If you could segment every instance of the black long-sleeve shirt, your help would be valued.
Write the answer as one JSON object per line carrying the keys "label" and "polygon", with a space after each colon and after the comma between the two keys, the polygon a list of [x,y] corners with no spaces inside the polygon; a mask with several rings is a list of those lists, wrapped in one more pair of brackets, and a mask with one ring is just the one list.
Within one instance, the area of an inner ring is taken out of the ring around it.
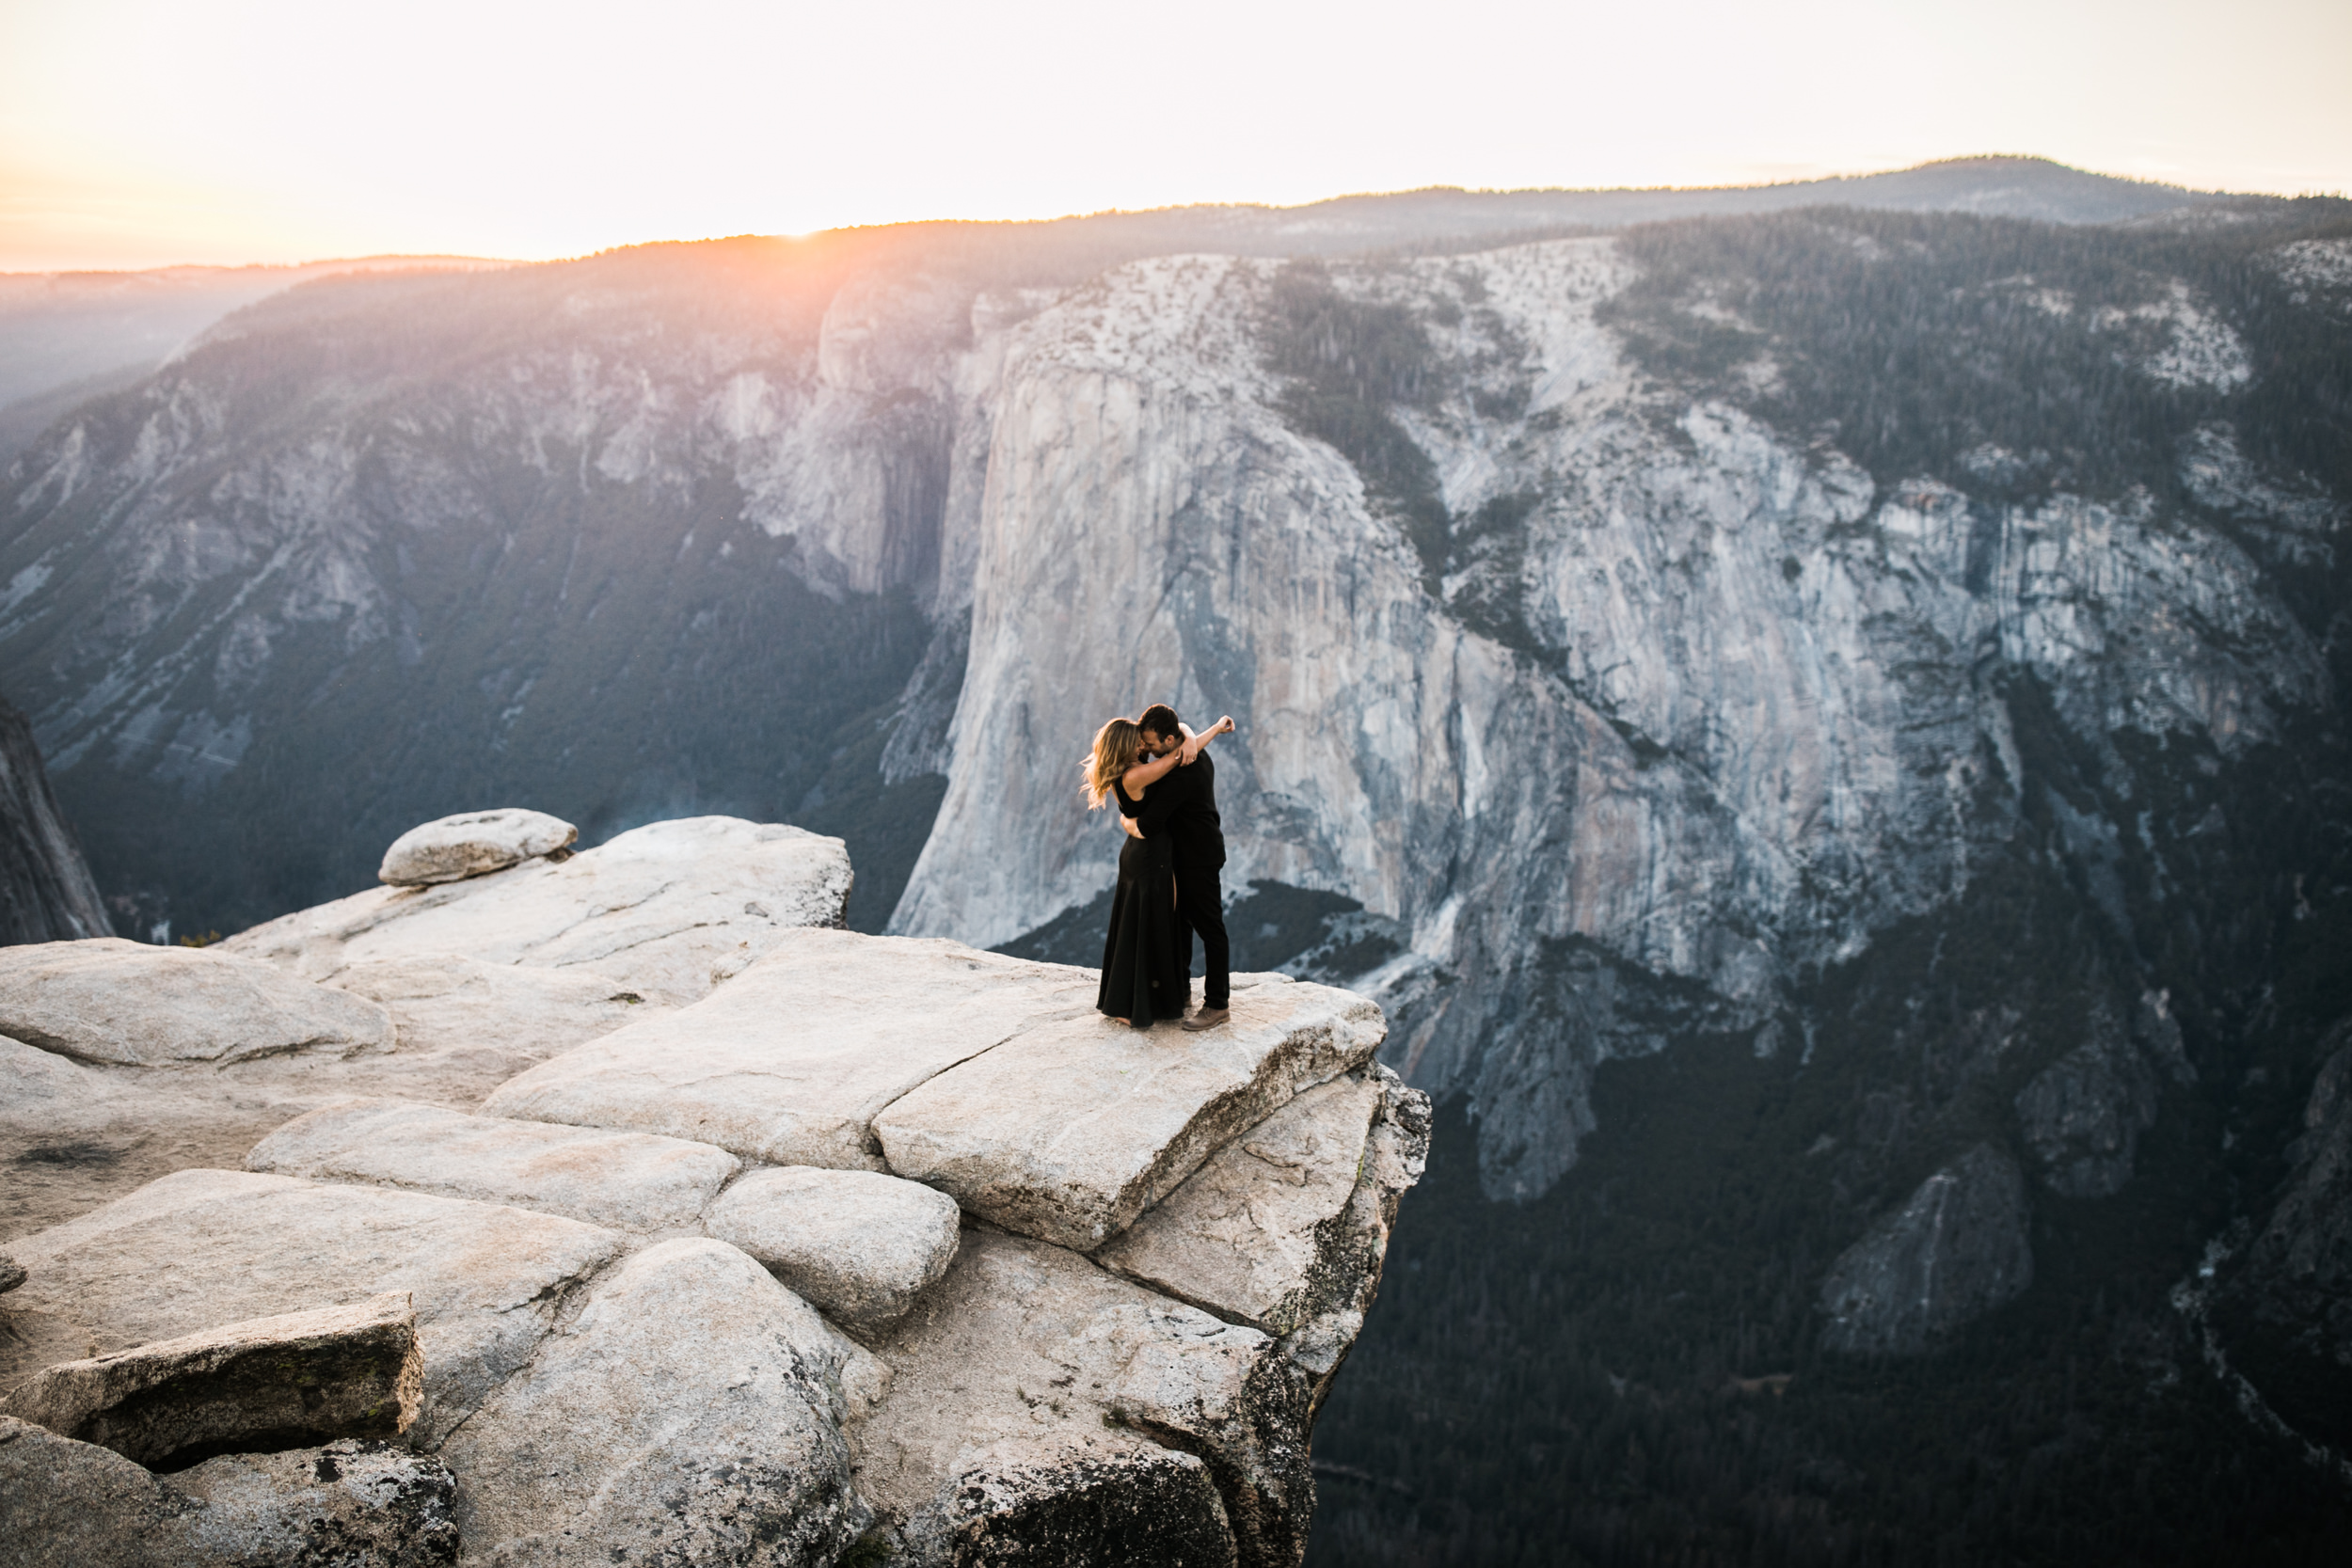
{"label": "black long-sleeve shirt", "polygon": [[1227,859],[1214,791],[1214,764],[1205,750],[1189,765],[1181,765],[1148,787],[1136,821],[1147,839],[1166,833],[1173,838],[1173,856],[1178,865],[1220,868]]}

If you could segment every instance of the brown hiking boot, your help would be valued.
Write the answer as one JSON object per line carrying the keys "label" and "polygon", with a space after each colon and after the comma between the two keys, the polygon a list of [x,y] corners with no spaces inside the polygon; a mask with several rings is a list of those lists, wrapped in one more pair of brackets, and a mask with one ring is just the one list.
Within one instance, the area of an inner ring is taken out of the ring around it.
{"label": "brown hiking boot", "polygon": [[1182,1027],[1188,1031],[1200,1031],[1228,1023],[1230,1020],[1230,1007],[1211,1008],[1204,1006],[1182,1021]]}

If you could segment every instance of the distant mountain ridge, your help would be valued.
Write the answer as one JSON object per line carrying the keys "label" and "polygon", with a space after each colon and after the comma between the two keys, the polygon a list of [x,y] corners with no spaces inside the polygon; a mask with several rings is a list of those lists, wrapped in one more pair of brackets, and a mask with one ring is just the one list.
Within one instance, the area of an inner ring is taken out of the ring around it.
{"label": "distant mountain ridge", "polygon": [[[1264,255],[1328,255],[1576,229],[1608,229],[1679,217],[1771,212],[1823,203],[1888,210],[1968,212],[2074,224],[2117,222],[2241,198],[2082,171],[2038,157],[1987,156],[1939,161],[1900,171],[1749,186],[1636,189],[1475,191],[1449,187],[1343,197],[1290,208],[1208,204],[1019,223],[958,225],[962,228],[1048,232],[1078,226],[1100,231],[1113,249],[1135,255],[1186,248]],[[233,311],[304,281],[342,272],[501,266],[506,262],[453,256],[385,256],[280,266],[171,267],[135,272],[0,273],[0,464],[79,402],[130,385],[202,330]]]}
{"label": "distant mountain ridge", "polygon": [[0,463],[4,463],[72,405],[142,379],[173,352],[227,314],[300,283],[334,274],[417,268],[474,268],[506,263],[445,255],[331,260],[297,265],[178,266],[132,272],[72,271],[0,274]]}
{"label": "distant mountain ridge", "polygon": [[2078,170],[2040,157],[1979,156],[1943,160],[1899,171],[1742,186],[1490,191],[1440,187],[1406,192],[1343,197],[1287,209],[1239,209],[1265,213],[1274,232],[1294,243],[1316,236],[1391,235],[1398,229],[1424,225],[1431,233],[1462,238],[1553,227],[1617,228],[1685,217],[1761,214],[1815,206],[1845,206],[1867,210],[1970,213],[2078,225],[2124,221],[2243,198]]}

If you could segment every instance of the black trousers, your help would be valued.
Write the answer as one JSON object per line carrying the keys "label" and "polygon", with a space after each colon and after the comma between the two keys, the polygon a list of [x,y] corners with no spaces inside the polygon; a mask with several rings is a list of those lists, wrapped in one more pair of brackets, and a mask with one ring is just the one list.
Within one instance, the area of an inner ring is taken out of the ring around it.
{"label": "black trousers", "polygon": [[1230,1003],[1230,946],[1222,914],[1220,870],[1216,866],[1198,867],[1179,862],[1176,869],[1178,929],[1182,975],[1189,976],[1192,965],[1192,942],[1196,933],[1201,941],[1205,968],[1203,1007],[1225,1008]]}

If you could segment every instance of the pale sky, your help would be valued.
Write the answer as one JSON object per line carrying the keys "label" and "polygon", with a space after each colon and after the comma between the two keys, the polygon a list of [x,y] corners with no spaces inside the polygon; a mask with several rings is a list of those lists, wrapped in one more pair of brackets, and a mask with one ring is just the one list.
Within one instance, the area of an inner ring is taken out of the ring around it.
{"label": "pale sky", "polygon": [[948,217],[1020,218],[1211,200],[1293,204],[1347,193],[1447,184],[1486,188],[1745,183],[1884,169],[1973,152],[2033,152],[2083,167],[2210,189],[2352,192],[2352,0],[1931,0],[1550,4],[1190,0],[1190,4],[766,0],[0,0],[0,270],[294,261],[399,251],[547,259],[637,242]]}

